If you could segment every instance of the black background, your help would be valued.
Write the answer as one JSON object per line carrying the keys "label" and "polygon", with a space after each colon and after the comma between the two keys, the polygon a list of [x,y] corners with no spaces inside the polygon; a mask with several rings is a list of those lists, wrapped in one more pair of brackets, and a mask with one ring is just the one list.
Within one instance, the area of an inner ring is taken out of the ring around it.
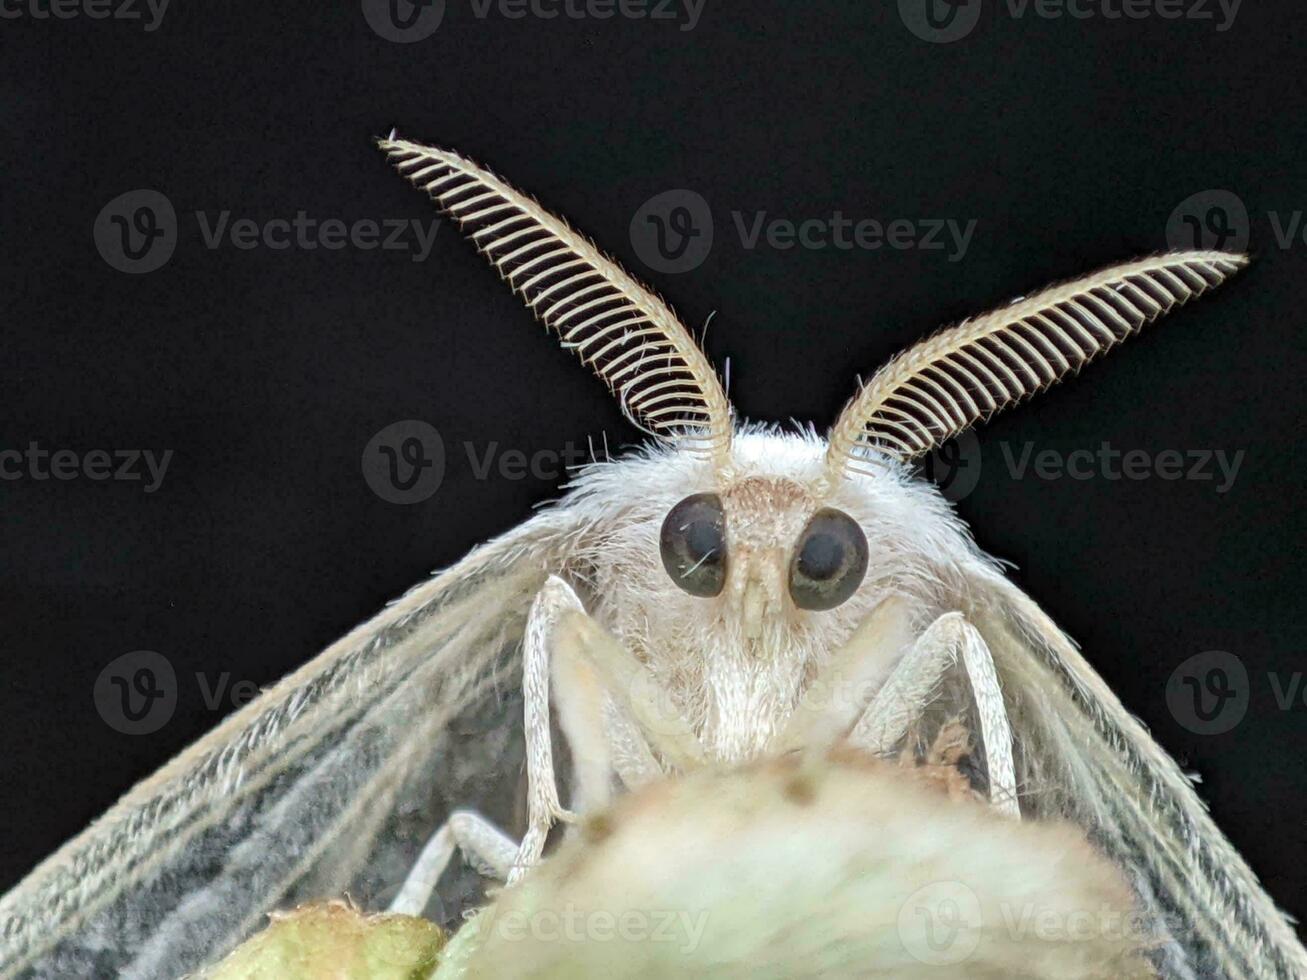
{"label": "black background", "polygon": [[[142,777],[219,721],[196,680],[271,683],[430,571],[524,518],[560,481],[475,479],[462,443],[531,451],[634,438],[602,387],[550,341],[469,247],[443,226],[425,262],[405,251],[205,248],[194,212],[243,218],[432,219],[430,204],[389,170],[370,140],[390,130],[454,147],[494,167],[585,231],[667,296],[696,330],[715,309],[706,346],[718,364],[730,357],[733,401],[747,418],[830,423],[855,381],[923,332],[1064,276],[1165,247],[1168,216],[1190,194],[1226,187],[1248,206],[1256,265],[1217,296],[1179,313],[1071,382],[982,430],[982,478],[959,507],[985,548],[1020,565],[1014,576],[1078,639],[1110,685],[1202,783],[1216,817],[1285,909],[1307,914],[1307,707],[1278,708],[1274,689],[1302,668],[1299,504],[1305,244],[1279,247],[1269,217],[1307,208],[1302,14],[1294,4],[1245,3],[1227,31],[1208,19],[1016,18],[989,1],[973,34],[953,44],[928,44],[908,31],[893,4],[708,1],[693,31],[661,20],[478,17],[457,3],[426,41],[392,44],[370,29],[358,4],[176,3],[153,32],[127,20],[0,19],[1,253],[5,302],[0,448],[174,450],[162,487],[147,495],[139,482],[5,480],[0,485],[0,888],[12,883]],[[939,251],[743,248],[730,215],[977,219],[975,236],[960,262]],[[997,447],[1247,451],[1227,494],[1211,480],[1011,479]],[[438,493],[411,507],[382,501],[361,477],[360,453],[375,432],[400,419],[425,419],[440,431],[450,459]],[[679,187],[698,191],[711,205],[717,237],[706,263],[683,275],[657,274],[639,261],[627,227],[649,197]],[[101,259],[91,232],[101,207],[137,187],[165,193],[180,216],[176,252],[161,270],[128,276]],[[106,663],[142,648],[161,652],[176,669],[180,696],[172,720],[149,737],[119,734],[97,712],[92,689]],[[1251,677],[1248,716],[1229,734],[1198,736],[1167,710],[1166,679],[1191,655],[1230,650]]]}

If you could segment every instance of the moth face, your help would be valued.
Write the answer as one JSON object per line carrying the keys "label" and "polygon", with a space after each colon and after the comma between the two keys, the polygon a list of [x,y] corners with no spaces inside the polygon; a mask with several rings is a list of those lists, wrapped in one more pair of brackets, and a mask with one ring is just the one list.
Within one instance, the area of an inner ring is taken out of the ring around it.
{"label": "moth face", "polygon": [[690,595],[720,602],[726,617],[736,620],[745,637],[757,638],[768,620],[792,619],[799,611],[826,611],[838,607],[854,594],[866,573],[868,558],[867,540],[858,522],[841,510],[823,505],[804,484],[784,477],[749,476],[728,483],[720,493],[700,492],[682,499],[667,513],[658,536],[663,567],[674,584]]}

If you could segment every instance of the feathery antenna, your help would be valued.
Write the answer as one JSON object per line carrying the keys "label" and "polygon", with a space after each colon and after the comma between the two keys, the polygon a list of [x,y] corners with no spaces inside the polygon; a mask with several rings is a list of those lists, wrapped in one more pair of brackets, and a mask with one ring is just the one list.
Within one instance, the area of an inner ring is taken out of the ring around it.
{"label": "feathery antenna", "polygon": [[902,352],[881,368],[848,404],[830,431],[827,461],[834,479],[852,470],[864,470],[870,450],[907,461],[925,454],[951,437],[1061,380],[1164,314],[1220,284],[1248,262],[1245,255],[1212,251],[1188,251],[1164,254],[1121,264],[1045,290],[980,317],[940,331]]}
{"label": "feathery antenna", "polygon": [[614,392],[625,415],[645,433],[723,462],[729,452],[733,417],[727,396],[709,361],[671,309],[567,224],[493,174],[453,152],[398,139],[393,134],[378,144],[404,177],[431,196],[443,213],[454,220],[539,320],[558,335],[564,347],[572,349]]}

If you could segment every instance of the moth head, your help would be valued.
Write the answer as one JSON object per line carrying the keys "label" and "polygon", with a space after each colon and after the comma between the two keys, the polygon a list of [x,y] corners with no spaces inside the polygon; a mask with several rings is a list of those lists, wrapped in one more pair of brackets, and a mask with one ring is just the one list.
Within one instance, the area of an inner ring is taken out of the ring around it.
{"label": "moth head", "polygon": [[656,529],[656,556],[647,554],[644,569],[660,569],[677,593],[718,611],[732,611],[750,634],[769,618],[794,620],[840,609],[865,587],[879,541],[868,543],[869,526],[886,510],[901,525],[912,525],[912,507],[925,516],[921,499],[893,493],[906,466],[963,431],[1073,373],[1159,316],[1218,285],[1247,261],[1242,255],[1210,251],[1175,252],[1124,263],[1057,286],[939,332],[895,356],[853,397],[823,440],[800,438],[795,456],[769,443],[784,459],[757,459],[741,444],[725,388],[692,336],[666,303],[558,218],[490,172],[452,152],[393,138],[379,143],[399,170],[456,222],[539,319],[610,387],[627,418],[690,465],[689,476],[665,466],[682,489],[640,533]]}

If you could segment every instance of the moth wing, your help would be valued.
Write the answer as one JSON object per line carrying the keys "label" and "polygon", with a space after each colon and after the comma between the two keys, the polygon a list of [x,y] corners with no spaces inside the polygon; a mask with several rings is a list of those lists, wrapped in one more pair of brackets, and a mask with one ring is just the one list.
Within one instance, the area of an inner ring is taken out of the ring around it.
{"label": "moth wing", "polygon": [[[537,516],[415,588],[274,686],[134,788],[91,826],[52,855],[0,901],[0,977],[176,977],[200,967],[264,924],[267,913],[305,899],[346,895],[369,905],[387,902],[420,847],[454,805],[487,798],[518,780],[508,724],[485,726],[484,715],[494,711],[499,687],[517,687],[517,659],[528,606],[576,522],[570,512],[553,509]],[[499,701],[500,717],[511,723],[511,700]],[[474,704],[479,723],[457,724]]]}
{"label": "moth wing", "polygon": [[969,617],[982,634],[993,656],[1012,730],[1021,810],[1026,817],[1072,820],[1088,831],[1090,838],[1127,870],[1153,922],[1169,933],[1160,954],[1166,977],[1243,978],[1294,978],[1307,976],[1307,955],[1289,923],[1258,884],[1255,875],[1213,822],[1187,777],[1124,706],[1075,646],[1032,599],[998,573],[985,568],[970,575]]}

